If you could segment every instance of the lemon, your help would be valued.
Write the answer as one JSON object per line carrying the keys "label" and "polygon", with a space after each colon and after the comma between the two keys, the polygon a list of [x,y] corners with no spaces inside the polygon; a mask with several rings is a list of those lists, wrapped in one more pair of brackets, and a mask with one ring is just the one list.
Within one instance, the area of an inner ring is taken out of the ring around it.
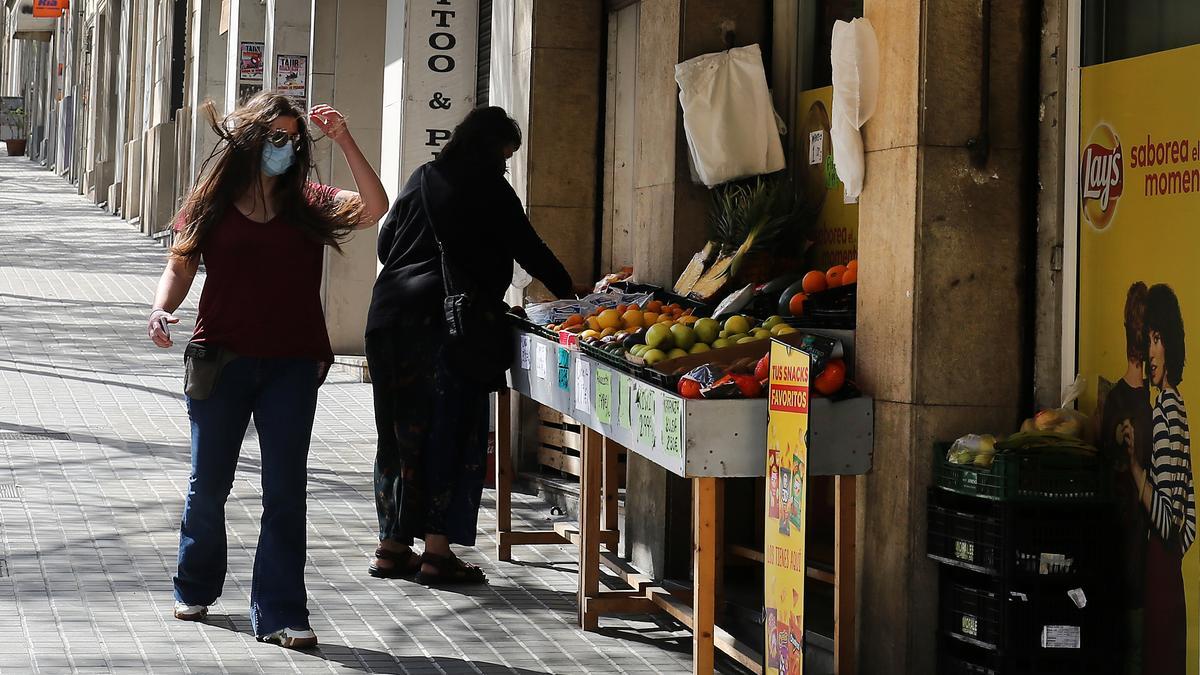
{"label": "lemon", "polygon": [[606,328],[620,328],[622,325],[622,317],[620,312],[615,309],[608,309],[601,312],[597,318],[601,329]]}
{"label": "lemon", "polygon": [[644,326],[644,318],[643,313],[639,310],[629,309],[621,317],[625,328],[636,328]]}

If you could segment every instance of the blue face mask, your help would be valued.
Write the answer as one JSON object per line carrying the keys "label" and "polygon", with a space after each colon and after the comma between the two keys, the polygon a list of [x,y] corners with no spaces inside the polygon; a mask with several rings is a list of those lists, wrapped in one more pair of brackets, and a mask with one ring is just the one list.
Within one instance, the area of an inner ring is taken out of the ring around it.
{"label": "blue face mask", "polygon": [[262,172],[266,175],[272,177],[281,175],[291,168],[295,160],[295,151],[292,143],[288,142],[282,147],[277,147],[269,143],[264,144],[261,163]]}

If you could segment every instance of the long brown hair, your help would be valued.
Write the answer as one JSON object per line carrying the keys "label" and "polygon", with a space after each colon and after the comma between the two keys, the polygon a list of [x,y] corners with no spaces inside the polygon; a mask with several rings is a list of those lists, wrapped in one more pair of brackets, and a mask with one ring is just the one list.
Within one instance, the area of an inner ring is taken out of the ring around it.
{"label": "long brown hair", "polygon": [[310,175],[314,170],[312,140],[307,131],[304,111],[291,99],[278,93],[261,92],[221,121],[212,102],[206,100],[203,111],[220,140],[202,167],[201,178],[185,200],[178,217],[182,227],[171,250],[172,255],[181,258],[193,258],[199,254],[203,241],[247,188],[256,191],[256,199],[266,200],[260,182],[262,150],[273,121],[281,115],[298,120],[300,139],[295,148],[295,161],[292,167],[278,177],[271,198],[279,203],[278,216],[304,232],[314,240],[341,250],[340,244],[359,224],[363,209],[362,199],[317,201],[311,198],[308,185]]}

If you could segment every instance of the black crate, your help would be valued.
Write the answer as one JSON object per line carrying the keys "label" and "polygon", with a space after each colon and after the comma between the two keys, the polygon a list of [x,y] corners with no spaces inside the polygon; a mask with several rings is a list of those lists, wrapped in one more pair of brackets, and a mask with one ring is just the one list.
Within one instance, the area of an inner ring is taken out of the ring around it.
{"label": "black crate", "polygon": [[[1017,659],[1024,663],[1037,663],[1063,660],[1074,661],[1103,654],[1110,658],[1114,644],[1118,644],[1119,617],[1109,584],[1102,580],[1093,581],[1032,579],[1018,583],[947,569],[941,576],[939,623],[942,634],[950,640],[1002,654],[1007,659]],[[1073,593],[1082,593],[1085,605],[1081,608],[1072,597]]]}
{"label": "black crate", "polygon": [[1111,475],[1106,465],[1099,457],[1091,458],[1047,452],[1043,453],[996,453],[991,467],[983,468],[972,465],[954,464],[948,461],[947,452],[952,444],[940,443],[934,445],[934,484],[943,489],[961,494],[1002,501],[1105,501],[1110,497]]}
{"label": "black crate", "polygon": [[1114,514],[1110,504],[1105,503],[1065,504],[1001,502],[965,497],[937,489],[928,492],[927,551],[929,557],[944,564],[994,576],[1016,577],[1026,575],[1035,576],[1108,575],[1114,568]]}

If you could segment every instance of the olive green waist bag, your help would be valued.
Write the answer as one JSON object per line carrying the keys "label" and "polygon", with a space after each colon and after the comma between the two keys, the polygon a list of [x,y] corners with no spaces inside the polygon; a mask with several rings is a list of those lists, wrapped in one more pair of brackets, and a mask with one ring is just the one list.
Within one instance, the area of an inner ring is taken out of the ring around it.
{"label": "olive green waist bag", "polygon": [[190,398],[196,400],[204,400],[210,397],[217,385],[221,372],[227,364],[238,358],[237,353],[212,345],[192,342],[188,344],[184,351],[185,365],[185,373],[184,392]]}

